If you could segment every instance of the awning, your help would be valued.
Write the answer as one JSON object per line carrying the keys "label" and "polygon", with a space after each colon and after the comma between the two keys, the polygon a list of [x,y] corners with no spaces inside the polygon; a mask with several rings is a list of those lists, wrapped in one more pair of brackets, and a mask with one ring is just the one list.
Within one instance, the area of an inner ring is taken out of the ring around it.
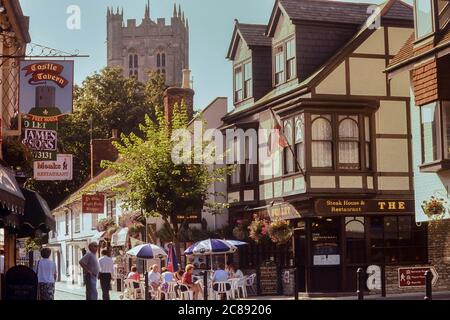
{"label": "awning", "polygon": [[97,242],[97,243],[101,240],[102,240],[106,232],[107,231],[96,231],[96,233],[92,236],[90,240],[93,242]]}
{"label": "awning", "polygon": [[25,198],[21,191],[19,186],[14,175],[13,171],[4,167],[0,164],[0,219],[12,213],[23,214],[25,209]]}
{"label": "awning", "polygon": [[128,232],[128,228],[122,228],[112,235],[111,242],[111,246],[116,247],[121,246],[125,246],[127,242]]}
{"label": "awning", "polygon": [[55,230],[56,224],[54,217],[53,217],[46,201],[36,192],[28,189],[22,188],[21,190],[25,197],[25,212],[21,219],[21,223],[22,227],[19,234],[28,235],[32,235],[35,231],[39,230],[47,234],[51,230]]}

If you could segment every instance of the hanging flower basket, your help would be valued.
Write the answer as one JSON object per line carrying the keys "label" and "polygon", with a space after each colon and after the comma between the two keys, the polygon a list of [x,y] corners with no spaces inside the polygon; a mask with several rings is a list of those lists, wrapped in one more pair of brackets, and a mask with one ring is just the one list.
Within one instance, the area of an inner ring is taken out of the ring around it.
{"label": "hanging flower basket", "polygon": [[243,241],[248,239],[249,237],[249,224],[250,224],[248,220],[238,220],[236,221],[236,225],[233,229],[232,233],[234,237],[238,240]]}
{"label": "hanging flower basket", "polygon": [[271,222],[268,229],[269,235],[271,240],[275,243],[279,245],[281,245],[287,243],[291,238],[294,232],[293,228],[290,225],[288,221],[284,220],[276,220],[272,222]]}
{"label": "hanging flower basket", "polygon": [[118,230],[118,227],[114,219],[112,218],[104,218],[100,220],[99,220],[97,224],[97,231],[102,232],[106,232],[107,236],[110,237]]}
{"label": "hanging flower basket", "polygon": [[447,203],[442,199],[438,199],[433,196],[429,198],[431,200],[423,201],[422,208],[425,214],[430,218],[437,218],[441,216],[445,215],[446,211],[445,204]]}
{"label": "hanging flower basket", "polygon": [[256,215],[254,215],[254,219],[250,224],[248,228],[250,235],[249,235],[251,239],[257,243],[260,243],[270,239],[268,235],[268,224],[267,220],[261,219]]}

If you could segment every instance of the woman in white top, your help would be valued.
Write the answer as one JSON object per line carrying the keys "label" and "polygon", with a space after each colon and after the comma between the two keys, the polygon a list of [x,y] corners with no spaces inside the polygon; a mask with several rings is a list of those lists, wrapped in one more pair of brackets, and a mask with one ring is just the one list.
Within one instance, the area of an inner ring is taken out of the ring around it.
{"label": "woman in white top", "polygon": [[54,300],[55,284],[57,277],[56,265],[55,262],[49,259],[51,254],[51,249],[47,248],[43,248],[41,251],[41,259],[37,263],[36,272],[38,279],[39,300]]}

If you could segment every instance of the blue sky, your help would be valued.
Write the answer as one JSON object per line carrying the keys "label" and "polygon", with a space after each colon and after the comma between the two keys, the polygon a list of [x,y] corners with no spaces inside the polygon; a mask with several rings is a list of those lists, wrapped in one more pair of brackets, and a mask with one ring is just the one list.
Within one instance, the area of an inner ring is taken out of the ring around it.
{"label": "blue sky", "polygon": [[[166,23],[170,22],[174,3],[181,4],[190,25],[190,67],[194,76],[195,102],[196,108],[201,109],[218,96],[232,97],[232,80],[231,63],[225,58],[233,29],[235,17],[241,22],[254,23],[267,23],[275,0],[151,0],[151,16],[154,21],[158,17],[166,17]],[[138,22],[143,18],[146,0],[20,0],[25,15],[30,16],[30,30],[32,42],[65,51],[79,50],[83,54],[87,54],[91,57],[77,59],[75,63],[75,82],[80,83],[88,75],[103,68],[106,64],[106,6],[120,6],[124,8],[124,20],[136,18]],[[78,5],[81,10],[81,30],[71,30],[66,27],[66,21],[69,16],[66,11],[70,5]],[[371,0],[353,2],[365,2],[380,3],[383,1]]]}

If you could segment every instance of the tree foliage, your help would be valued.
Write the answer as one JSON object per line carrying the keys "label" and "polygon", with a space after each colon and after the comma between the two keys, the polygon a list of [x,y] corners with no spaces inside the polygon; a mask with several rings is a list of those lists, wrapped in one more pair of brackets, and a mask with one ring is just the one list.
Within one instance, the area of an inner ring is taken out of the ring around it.
{"label": "tree foliage", "polygon": [[[126,206],[133,210],[142,210],[145,215],[159,217],[163,220],[173,242],[178,243],[180,230],[178,226],[177,215],[192,212],[200,212],[209,194],[208,189],[209,185],[216,181],[224,181],[227,168],[210,170],[207,166],[185,163],[176,165],[172,160],[172,153],[173,147],[176,142],[171,139],[171,130],[186,129],[188,125],[188,116],[184,104],[173,106],[172,122],[168,123],[162,112],[158,111],[156,115],[157,121],[153,122],[148,115],[140,128],[142,136],[133,133],[121,136],[121,143],[115,143],[119,153],[119,161],[113,162],[104,161],[102,165],[111,169],[122,177],[127,183],[128,187],[121,192]],[[190,156],[193,160],[193,151]]]}

